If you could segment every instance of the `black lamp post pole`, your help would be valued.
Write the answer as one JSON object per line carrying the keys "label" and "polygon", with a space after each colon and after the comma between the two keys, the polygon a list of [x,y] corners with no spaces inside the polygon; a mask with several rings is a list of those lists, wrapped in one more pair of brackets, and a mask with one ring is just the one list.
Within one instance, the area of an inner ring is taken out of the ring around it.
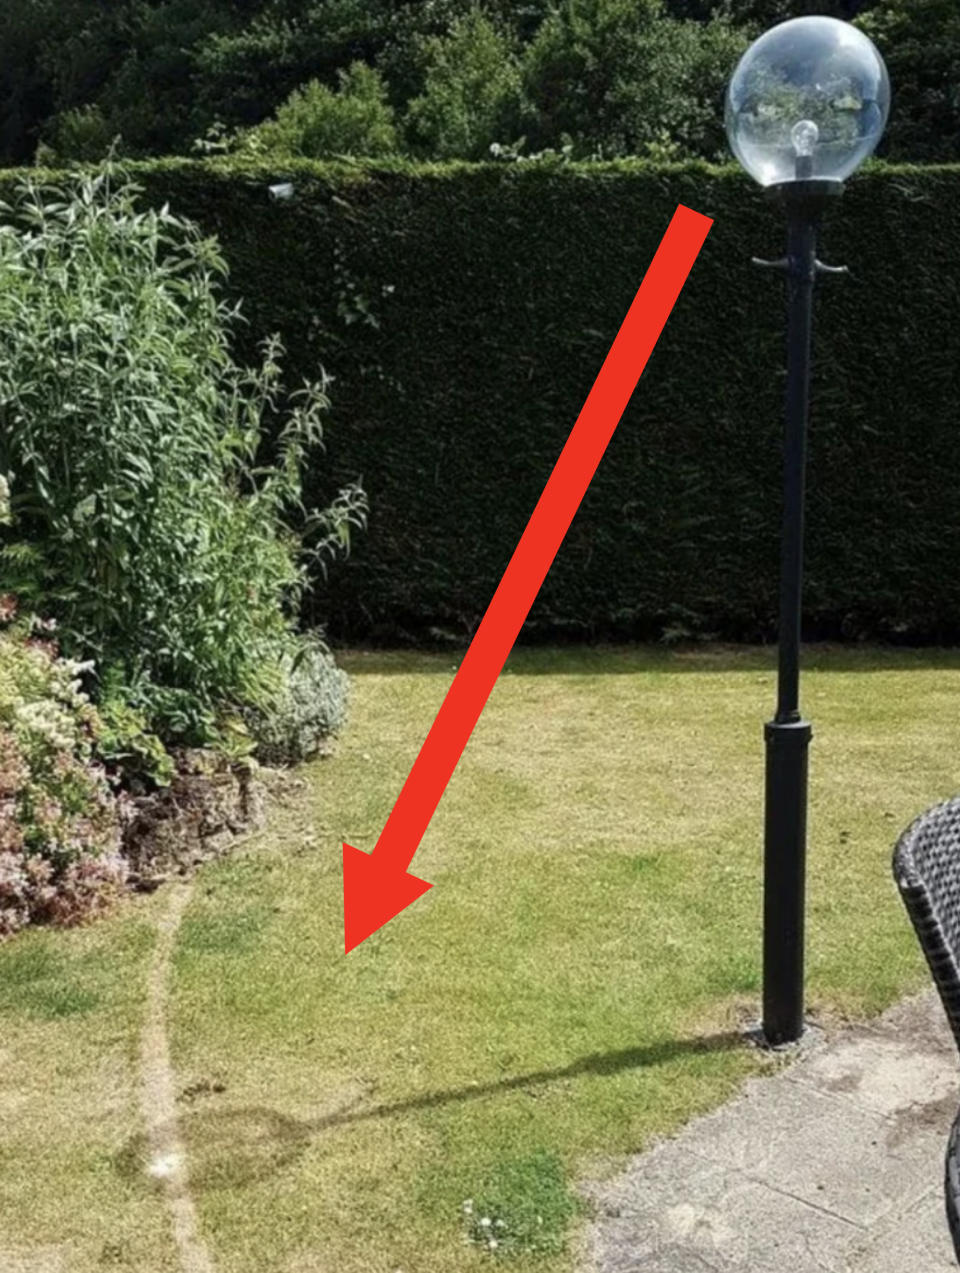
{"label": "black lamp post pole", "polygon": [[763,1032],[768,1045],[797,1041],[803,1032],[804,932],[808,750],[812,729],[799,710],[799,654],[800,650],[806,444],[809,394],[813,288],[817,272],[836,272],[816,260],[817,225],[828,198],[843,191],[841,182],[801,180],[774,188],[787,215],[787,257],[777,262],[757,262],[786,270],[788,286],[788,330],[784,480],[777,709],[773,720],[765,725],[766,761],[764,846]]}

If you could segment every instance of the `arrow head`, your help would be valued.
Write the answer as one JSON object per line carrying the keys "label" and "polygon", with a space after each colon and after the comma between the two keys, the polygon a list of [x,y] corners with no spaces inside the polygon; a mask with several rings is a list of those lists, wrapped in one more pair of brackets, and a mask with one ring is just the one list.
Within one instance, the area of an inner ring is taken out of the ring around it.
{"label": "arrow head", "polygon": [[427,891],[432,885],[379,859],[375,853],[367,853],[343,843],[343,863],[345,952],[349,952],[378,930]]}

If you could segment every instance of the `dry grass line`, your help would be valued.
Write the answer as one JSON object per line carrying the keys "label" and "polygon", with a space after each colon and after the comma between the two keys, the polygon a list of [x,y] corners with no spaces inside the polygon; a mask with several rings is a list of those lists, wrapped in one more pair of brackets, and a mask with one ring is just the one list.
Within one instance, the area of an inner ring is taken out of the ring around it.
{"label": "dry grass line", "polygon": [[148,1172],[163,1185],[170,1214],[182,1273],[214,1273],[214,1266],[209,1252],[200,1234],[196,1209],[190,1190],[186,1157],[177,1122],[175,1079],[170,1057],[166,1018],[171,957],[182,918],[193,892],[192,882],[171,884],[168,906],[159,923],[158,937],[148,978],[146,1012],[141,1042],[141,1104],[149,1150]]}

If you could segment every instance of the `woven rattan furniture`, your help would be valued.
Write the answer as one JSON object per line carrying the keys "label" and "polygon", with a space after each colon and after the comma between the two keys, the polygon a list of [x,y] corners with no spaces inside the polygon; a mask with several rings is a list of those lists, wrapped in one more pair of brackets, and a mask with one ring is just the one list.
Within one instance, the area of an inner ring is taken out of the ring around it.
{"label": "woven rattan furniture", "polygon": [[945,1199],[946,1213],[957,1259],[960,1264],[960,1163],[958,1163],[958,1140],[960,1140],[960,1112],[954,1121],[948,1140],[945,1170]]}
{"label": "woven rattan furniture", "polygon": [[[902,833],[894,851],[893,870],[897,885],[927,961],[955,1040],[960,1049],[960,798],[954,798],[928,809]],[[948,1138],[945,1165],[945,1208],[957,1259],[960,1264],[960,1115],[959,1111]]]}

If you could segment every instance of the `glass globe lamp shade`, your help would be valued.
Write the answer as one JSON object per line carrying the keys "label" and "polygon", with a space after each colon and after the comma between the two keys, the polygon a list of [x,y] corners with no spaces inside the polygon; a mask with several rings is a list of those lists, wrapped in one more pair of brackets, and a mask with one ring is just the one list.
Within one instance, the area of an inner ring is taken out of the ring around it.
{"label": "glass globe lamp shade", "polygon": [[853,25],[833,18],[813,16],[788,20],[772,28],[752,44],[738,63],[727,90],[725,121],[730,147],[744,169],[764,187],[804,180],[845,180],[874,150],[881,137],[889,113],[890,83],[884,62],[872,42]]}

